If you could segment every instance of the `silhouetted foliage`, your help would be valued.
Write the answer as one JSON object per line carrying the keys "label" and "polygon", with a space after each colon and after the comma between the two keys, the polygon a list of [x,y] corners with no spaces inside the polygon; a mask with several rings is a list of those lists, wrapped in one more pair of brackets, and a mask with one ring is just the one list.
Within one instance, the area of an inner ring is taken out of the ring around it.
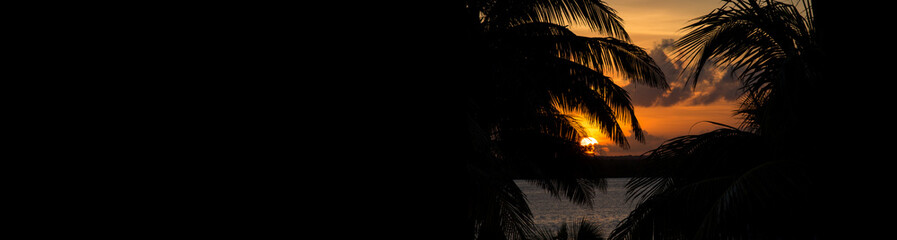
{"label": "silhouetted foliage", "polygon": [[[535,228],[525,198],[511,179],[526,175],[554,196],[568,198],[575,203],[590,206],[596,190],[605,185],[604,179],[596,177],[585,162],[589,158],[580,151],[578,141],[586,132],[571,117],[563,114],[559,110],[580,112],[618,145],[628,147],[628,142],[620,124],[629,124],[637,141],[644,141],[644,134],[636,118],[628,94],[604,74],[613,72],[635,83],[662,88],[668,87],[663,74],[644,50],[631,44],[615,11],[600,1],[580,0],[544,1],[466,0],[466,17],[470,43],[471,76],[465,76],[463,91],[468,91],[465,101],[467,123],[474,153],[467,161],[469,177],[470,218],[473,239],[522,239],[531,234]],[[578,23],[611,37],[593,38],[578,36],[561,24]]]}
{"label": "silhouetted foliage", "polygon": [[669,140],[647,154],[650,175],[632,179],[627,185],[628,200],[638,201],[639,205],[611,234],[610,239],[816,239],[820,233],[811,229],[818,222],[811,192],[818,180],[813,170],[814,161],[805,153],[816,150],[802,148],[796,144],[815,135],[806,135],[811,131],[803,122],[812,120],[808,107],[813,104],[819,80],[818,59],[821,55],[815,40],[814,21],[811,1],[804,1],[803,9],[785,3],[773,1],[740,0],[727,3],[684,28],[691,31],[676,42],[678,57],[686,61],[692,70],[687,76],[695,81],[706,63],[713,63],[725,67],[733,67],[741,73],[736,77],[742,81],[743,103],[737,113],[745,119],[739,128],[720,124],[723,128],[703,134],[682,136]]}

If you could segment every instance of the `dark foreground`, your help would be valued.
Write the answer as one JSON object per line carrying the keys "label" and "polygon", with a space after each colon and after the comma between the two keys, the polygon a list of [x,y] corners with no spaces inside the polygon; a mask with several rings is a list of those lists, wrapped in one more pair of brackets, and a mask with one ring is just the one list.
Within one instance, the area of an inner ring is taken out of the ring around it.
{"label": "dark foreground", "polygon": [[643,176],[642,172],[645,168],[646,164],[644,157],[638,156],[608,156],[604,157],[597,157],[594,163],[593,171],[597,177],[618,178]]}

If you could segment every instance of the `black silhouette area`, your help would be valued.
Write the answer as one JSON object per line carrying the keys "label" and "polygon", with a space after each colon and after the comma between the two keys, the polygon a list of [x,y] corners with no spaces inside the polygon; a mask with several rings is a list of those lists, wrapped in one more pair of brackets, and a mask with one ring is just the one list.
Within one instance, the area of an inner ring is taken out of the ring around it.
{"label": "black silhouette area", "polygon": [[[181,206],[189,216],[166,215],[162,225],[178,230],[199,229],[203,232],[263,234],[273,227],[289,229],[306,219],[338,226],[338,233],[359,232],[366,238],[394,237],[462,239],[528,239],[535,232],[525,199],[514,185],[513,179],[535,179],[551,194],[587,205],[609,176],[638,175],[630,185],[633,198],[640,206],[616,231],[602,235],[614,239],[824,239],[868,233],[870,219],[861,214],[883,212],[894,203],[875,201],[873,194],[886,193],[878,171],[888,159],[847,155],[870,149],[862,140],[881,135],[887,119],[868,112],[867,89],[889,78],[862,75],[890,69],[866,66],[875,52],[862,41],[870,37],[861,23],[882,23],[848,14],[865,13],[843,3],[804,1],[795,6],[780,2],[743,0],[720,2],[720,10],[697,17],[693,31],[724,22],[726,14],[745,14],[759,20],[756,26],[731,25],[719,41],[700,42],[710,36],[702,33],[679,41],[682,55],[695,66],[719,63],[756,71],[744,71],[745,125],[720,128],[708,134],[678,137],[643,157],[638,164],[584,156],[578,145],[581,129],[554,110],[554,106],[585,110],[620,147],[642,139],[628,93],[610,82],[604,73],[614,70],[640,84],[665,90],[667,79],[644,50],[628,43],[624,27],[606,5],[593,1],[479,1],[471,0],[389,5],[384,8],[369,8],[347,14],[351,23],[374,31],[341,36],[325,45],[332,36],[318,28],[334,26],[317,20],[267,19],[228,21],[215,39],[240,39],[200,52],[184,50],[203,57],[171,60],[185,67],[210,58],[215,67],[176,76],[209,80],[200,87],[171,86],[199,97],[171,104],[179,114],[153,118],[152,127],[178,125],[189,136],[173,135],[152,143],[154,148],[176,147],[189,153],[170,154],[173,158],[207,160],[199,167],[175,166],[183,172],[216,174],[184,183],[174,197],[158,197],[145,209],[164,209],[166,203]],[[331,203],[365,217],[363,222],[341,212],[336,219],[315,217],[311,210]],[[572,22],[583,23],[608,37],[588,38],[573,35],[565,26]],[[378,231],[359,230],[351,224],[365,225],[384,215],[402,220],[375,226]],[[620,130],[626,124],[637,132],[628,140]],[[846,142],[845,151],[829,148],[833,140]],[[207,221],[217,227],[203,228],[193,224]],[[216,193],[213,197],[191,198],[208,192]],[[698,50],[707,45],[720,46],[705,52]],[[290,35],[302,37],[275,44]],[[386,187],[369,190],[370,182]],[[320,8],[336,14],[342,8]],[[307,205],[294,204],[303,201],[318,201]],[[212,117],[192,118],[210,112]],[[740,58],[742,52],[757,53]]]}

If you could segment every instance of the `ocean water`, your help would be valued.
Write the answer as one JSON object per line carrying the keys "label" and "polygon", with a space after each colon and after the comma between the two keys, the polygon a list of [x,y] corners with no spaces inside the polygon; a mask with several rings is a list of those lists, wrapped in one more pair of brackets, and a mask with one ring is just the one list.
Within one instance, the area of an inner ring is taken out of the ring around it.
{"label": "ocean water", "polygon": [[515,182],[526,196],[533,214],[536,225],[542,228],[548,228],[555,230],[564,222],[570,224],[577,223],[584,218],[599,225],[603,235],[607,237],[617,224],[628,216],[628,214],[635,206],[635,204],[625,202],[625,185],[629,180],[629,178],[607,178],[607,192],[598,192],[594,200],[592,209],[574,204],[565,199],[560,199],[556,198],[538,186],[530,183],[524,180],[515,180]]}

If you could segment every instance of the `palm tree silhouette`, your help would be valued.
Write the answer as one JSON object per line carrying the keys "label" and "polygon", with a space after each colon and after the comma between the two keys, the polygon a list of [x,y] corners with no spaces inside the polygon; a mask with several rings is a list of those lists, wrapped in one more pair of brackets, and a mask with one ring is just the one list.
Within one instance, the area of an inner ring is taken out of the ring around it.
{"label": "palm tree silhouette", "polygon": [[742,84],[743,103],[737,113],[744,118],[739,128],[716,123],[724,128],[703,134],[682,136],[668,141],[646,154],[653,165],[645,177],[633,178],[627,185],[628,200],[638,201],[639,205],[610,235],[611,239],[775,239],[816,238],[820,232],[810,230],[820,219],[813,217],[812,191],[817,177],[812,170],[813,165],[805,150],[793,144],[805,140],[810,129],[801,122],[811,120],[809,111],[819,80],[821,50],[816,41],[813,11],[810,1],[804,1],[802,7],[774,1],[738,0],[728,2],[684,28],[690,31],[676,42],[678,57],[686,61],[691,68],[686,76],[695,84],[705,64],[711,63],[735,69]]}
{"label": "palm tree silhouette", "polygon": [[[595,177],[586,163],[589,157],[580,152],[578,140],[586,135],[584,129],[560,110],[580,112],[619,146],[627,148],[629,144],[621,124],[628,124],[636,141],[644,141],[644,134],[636,118],[628,94],[606,75],[614,73],[635,83],[661,88],[669,88],[662,73],[644,50],[629,43],[629,37],[615,11],[600,1],[580,0],[545,1],[472,0],[465,3],[466,20],[474,55],[471,60],[477,74],[467,81],[467,124],[475,154],[467,161],[469,200],[468,217],[474,239],[522,239],[532,235],[535,229],[525,197],[512,180],[526,178],[558,197],[563,197],[583,206],[590,206],[596,190],[605,187],[604,179]],[[581,24],[611,37],[595,38],[577,36],[562,24]]]}

